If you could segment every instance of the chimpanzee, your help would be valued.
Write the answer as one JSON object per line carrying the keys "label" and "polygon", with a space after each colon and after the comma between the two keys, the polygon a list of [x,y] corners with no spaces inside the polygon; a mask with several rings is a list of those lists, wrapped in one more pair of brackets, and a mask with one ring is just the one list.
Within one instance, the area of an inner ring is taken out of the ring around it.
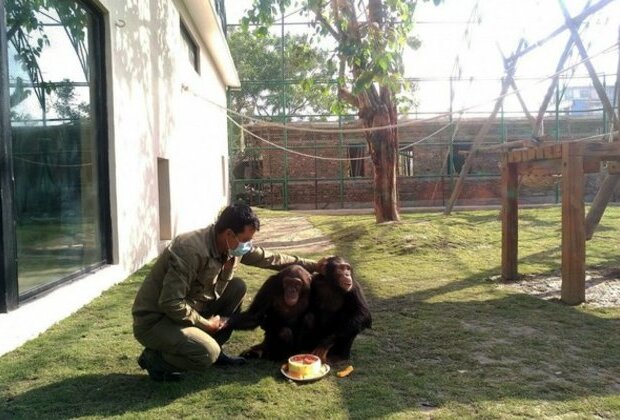
{"label": "chimpanzee", "polygon": [[299,351],[299,331],[302,320],[306,313],[309,306],[310,286],[312,278],[311,274],[300,265],[292,265],[285,268],[278,273],[268,278],[258,291],[253,301],[247,310],[230,318],[225,327],[240,330],[250,330],[259,326],[265,331],[263,342],[254,346],[243,352],[242,356],[252,358],[263,358],[273,360],[279,360],[284,359]]}
{"label": "chimpanzee", "polygon": [[372,320],[368,305],[359,283],[353,279],[350,264],[342,258],[336,256],[328,258],[325,269],[325,274],[315,274],[312,279],[310,303],[310,312],[304,319],[303,345],[307,348],[312,349],[312,353],[320,357],[324,363],[329,355],[330,360],[335,361],[350,358],[350,353],[353,341],[360,332],[367,328],[371,328]]}

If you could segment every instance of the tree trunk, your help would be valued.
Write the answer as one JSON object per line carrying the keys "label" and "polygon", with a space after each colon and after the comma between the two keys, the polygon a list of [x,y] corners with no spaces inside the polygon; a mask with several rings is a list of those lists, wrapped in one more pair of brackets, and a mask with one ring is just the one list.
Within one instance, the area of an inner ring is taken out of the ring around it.
{"label": "tree trunk", "polygon": [[[377,223],[400,220],[398,209],[397,170],[398,144],[397,128],[390,128],[370,132],[366,135],[371,158],[374,168],[374,208]],[[396,113],[389,110],[394,107],[390,105],[381,107],[364,120],[367,127],[376,127],[396,124]]]}

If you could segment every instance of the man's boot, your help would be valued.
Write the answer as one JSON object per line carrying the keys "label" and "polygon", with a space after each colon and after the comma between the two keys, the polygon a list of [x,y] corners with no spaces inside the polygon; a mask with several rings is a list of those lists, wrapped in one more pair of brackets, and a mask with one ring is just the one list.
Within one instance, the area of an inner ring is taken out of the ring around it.
{"label": "man's boot", "polygon": [[227,356],[222,350],[217,359],[214,363],[214,365],[219,366],[238,366],[246,364],[246,359],[243,357]]}
{"label": "man's boot", "polygon": [[141,368],[147,370],[149,377],[153,380],[159,382],[173,382],[181,380],[183,377],[183,373],[178,369],[166,362],[158,351],[147,348],[146,347],[138,359],[138,363]]}

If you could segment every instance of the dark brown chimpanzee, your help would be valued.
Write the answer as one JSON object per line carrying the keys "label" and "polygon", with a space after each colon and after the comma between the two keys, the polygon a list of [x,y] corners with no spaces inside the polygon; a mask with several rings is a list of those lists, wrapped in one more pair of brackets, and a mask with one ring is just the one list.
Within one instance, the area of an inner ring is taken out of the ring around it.
{"label": "dark brown chimpanzee", "polygon": [[310,349],[325,362],[329,356],[329,360],[336,361],[350,358],[350,353],[353,341],[358,334],[365,329],[371,327],[372,321],[368,305],[359,283],[353,279],[350,264],[342,258],[335,256],[328,259],[324,270],[325,274],[315,274],[312,280],[310,304],[310,312],[305,318],[305,329],[303,333],[304,347]]}
{"label": "dark brown chimpanzee", "polygon": [[285,359],[299,351],[299,332],[300,326],[309,306],[310,285],[312,278],[311,274],[300,265],[292,265],[285,268],[278,273],[268,278],[259,290],[248,309],[240,314],[234,315],[227,321],[226,328],[238,330],[250,330],[259,326],[265,331],[263,342],[251,347],[240,355],[250,358],[263,358],[273,360]]}

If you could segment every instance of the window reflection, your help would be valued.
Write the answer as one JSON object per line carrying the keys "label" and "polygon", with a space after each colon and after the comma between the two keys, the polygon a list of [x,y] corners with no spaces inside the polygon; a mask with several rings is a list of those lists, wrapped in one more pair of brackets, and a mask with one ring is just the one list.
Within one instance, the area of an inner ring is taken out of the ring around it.
{"label": "window reflection", "polygon": [[103,261],[104,256],[102,244],[97,149],[97,130],[94,109],[96,86],[99,82],[92,48],[95,18],[80,2],[62,0],[39,2],[28,0],[8,0],[7,5],[7,23],[12,140],[15,177],[15,206],[17,221],[18,282],[20,295],[57,281]]}

